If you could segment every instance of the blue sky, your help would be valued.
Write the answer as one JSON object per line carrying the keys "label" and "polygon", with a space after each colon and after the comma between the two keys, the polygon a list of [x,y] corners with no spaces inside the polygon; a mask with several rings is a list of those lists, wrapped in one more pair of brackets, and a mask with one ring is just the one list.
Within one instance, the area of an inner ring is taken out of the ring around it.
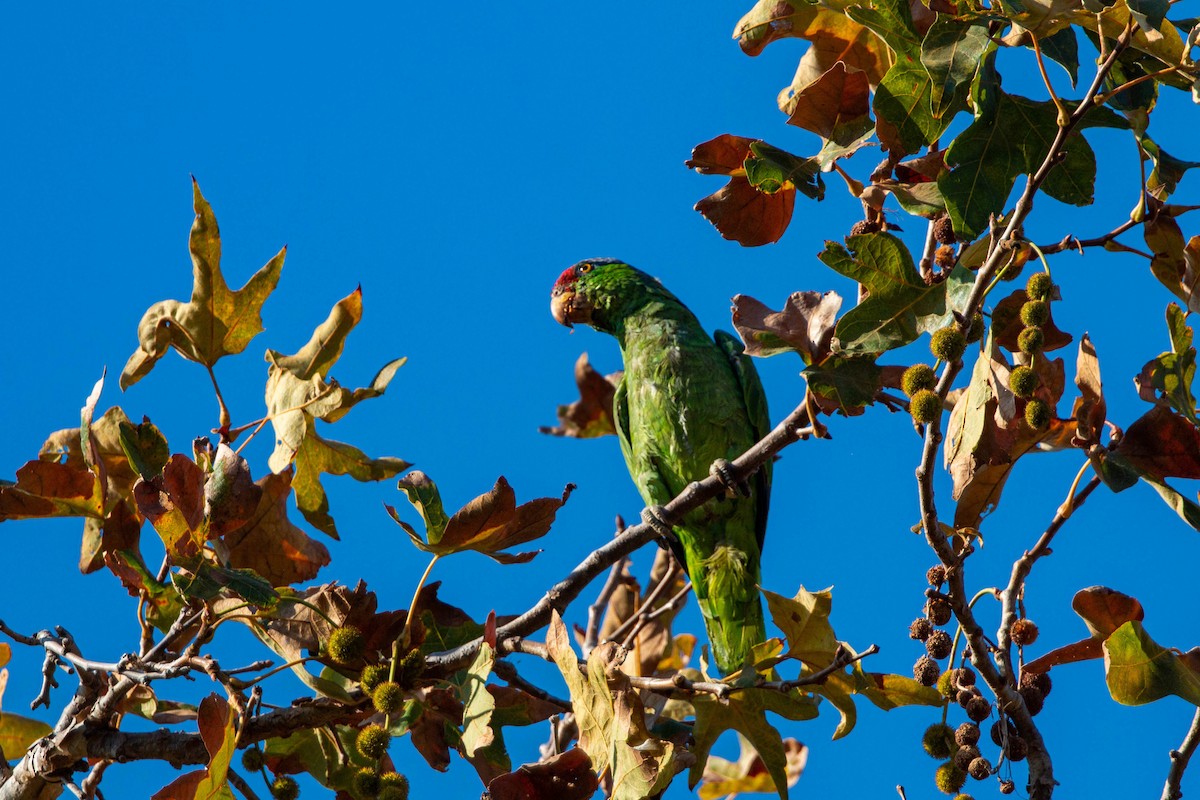
{"label": "blue sky", "polygon": [[[195,174],[222,224],[225,276],[237,287],[284,243],[290,248],[279,289],[263,311],[267,332],[216,369],[237,424],[262,415],[263,349],[295,352],[336,301],[361,284],[366,312],[334,374],[346,386],[366,385],[385,361],[408,356],[384,398],[361,404],[325,435],[412,461],[437,480],[449,505],[462,504],[505,474],[521,499],[558,494],[567,481],[579,486],[533,564],[504,568],[468,554],[438,565],[443,597],[477,616],[519,612],[611,533],[614,514],[635,518],[640,506],[613,439],[568,442],[536,433],[574,393],[571,365],[582,350],[606,373],[620,367],[614,342],[587,329],[570,334],[548,315],[549,286],[565,266],[587,256],[617,255],[662,278],[709,326],[730,328],[728,298],[742,292],[778,308],[792,290],[834,290],[852,299],[854,287],[815,260],[824,240],[844,236],[860,211],[835,176],[821,205],[799,199],[793,225],[780,244],[749,250],[723,240],[691,207],[722,184],[684,169],[692,146],[723,132],[759,137],[802,155],[817,150],[815,137],[786,125],[774,102],[805,46],[796,39],[777,43],[753,60],[729,36],[744,8],[708,0],[691,4],[399,6],[380,4],[335,12],[326,4],[230,4],[9,8],[0,35],[7,123],[0,134],[4,176],[0,371],[6,382],[0,474],[10,477],[52,430],[78,425],[78,409],[105,366],[110,376],[100,408],[119,403],[134,420],[148,413],[180,452],[216,423],[205,372],[172,356],[124,396],[115,385],[145,308],[164,297],[186,299],[192,286],[185,240],[192,217],[189,174]],[[870,669],[906,673],[920,652],[905,631],[922,606],[923,573],[934,557],[908,529],[918,519],[914,479],[921,444],[906,417],[871,408],[863,418],[831,420],[832,441],[802,443],[787,451],[776,472],[763,585],[782,594],[834,585],[834,627],[856,648],[880,644]],[[1043,631],[1034,653],[1087,635],[1068,605],[1075,590],[1101,583],[1141,598],[1155,639],[1186,650],[1199,642],[1190,609],[1200,540],[1144,486],[1115,497],[1102,489],[1070,521],[1031,578],[1025,603]],[[1193,710],[1176,698],[1134,709],[1111,702],[1096,662],[1058,669],[1054,692],[1040,717],[1064,796],[1143,796],[1157,791]],[[77,521],[5,524],[7,571],[0,618],[25,633],[59,624],[73,631],[86,655],[111,661],[137,642],[133,604],[109,574],[77,575]],[[1113,422],[1126,426],[1145,410],[1130,381],[1145,362],[1169,346],[1162,314],[1171,297],[1136,256],[1090,253],[1052,261],[1065,300],[1054,311],[1060,327],[1097,344]],[[934,763],[920,753],[919,736],[937,712],[862,708],[856,732],[830,743],[837,714],[783,729],[813,747],[797,796],[821,797],[848,788],[878,798],[905,784],[910,798],[931,797]],[[326,483],[343,537],[321,579],[366,580],[385,607],[405,607],[425,562],[387,518],[381,503],[401,503],[392,482],[369,486],[340,478]],[[1052,518],[1083,458],[1071,452],[1022,460],[970,566],[972,589],[1005,584],[1011,564]],[[1128,132],[1088,132],[1102,162],[1097,206],[1079,211],[1043,198],[1027,230],[1037,242],[1101,234],[1120,222],[1136,200],[1136,158]],[[437,776],[400,740],[391,750],[419,796],[473,796],[479,781],[461,759]],[[1193,157],[1194,106],[1170,96],[1155,114],[1152,132],[1175,155]],[[781,356],[760,364],[776,420],[802,397],[801,362]],[[170,768],[136,765],[109,770],[108,796],[146,796],[174,776]],[[39,656],[17,651],[3,705],[16,713],[37,693]],[[1043,99],[1043,86],[1025,83],[1031,63],[1001,59],[1007,89]],[[230,666],[262,656],[243,633],[219,653]],[[510,738],[515,762],[535,760],[541,730]],[[271,445],[263,436],[246,451],[259,475]],[[884,360],[900,364],[928,357],[923,341]],[[878,157],[873,150],[850,162],[863,181]],[[1176,198],[1197,203],[1194,177],[1186,179]],[[938,479],[939,507],[949,515],[948,480]],[[274,699],[287,703],[297,690],[282,682]],[[913,242],[925,226],[901,220]],[[994,609],[983,606],[985,628],[995,630]]]}

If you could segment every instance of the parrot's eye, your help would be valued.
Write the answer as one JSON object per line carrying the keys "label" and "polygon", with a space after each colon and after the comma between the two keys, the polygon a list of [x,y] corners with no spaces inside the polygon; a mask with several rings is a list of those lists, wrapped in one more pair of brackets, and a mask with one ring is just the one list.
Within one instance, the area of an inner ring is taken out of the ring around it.
{"label": "parrot's eye", "polygon": [[593,271],[594,265],[590,263],[583,263],[578,268],[578,274],[585,274]]}

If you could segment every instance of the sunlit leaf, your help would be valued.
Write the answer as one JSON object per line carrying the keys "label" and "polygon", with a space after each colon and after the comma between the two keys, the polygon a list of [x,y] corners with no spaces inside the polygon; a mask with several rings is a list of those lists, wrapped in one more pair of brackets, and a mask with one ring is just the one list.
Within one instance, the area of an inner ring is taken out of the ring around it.
{"label": "sunlit leaf", "polygon": [[1173,303],[1168,305],[1166,314],[1171,343],[1171,351],[1163,353],[1146,364],[1141,372],[1135,379],[1141,397],[1150,402],[1158,402],[1159,392],[1164,401],[1194,424],[1200,426],[1192,386],[1196,369],[1196,350],[1193,344],[1193,331],[1186,321],[1186,313]]}
{"label": "sunlit leaf", "polygon": [[539,428],[540,432],[552,435],[576,438],[592,438],[616,433],[613,421],[613,398],[622,373],[618,372],[608,376],[601,375],[589,363],[587,353],[583,353],[575,363],[574,376],[581,398],[569,404],[558,406],[557,413],[559,425],[554,427],[544,426]]}
{"label": "sunlit leaf", "polygon": [[217,222],[210,206],[193,179],[193,196],[196,216],[189,239],[194,281],[191,299],[186,303],[174,300],[161,301],[148,309],[138,326],[139,349],[128,359],[120,379],[121,389],[127,389],[149,373],[160,358],[172,347],[189,360],[211,367],[223,356],[242,352],[253,337],[263,330],[261,319],[261,307],[276,285],[283,265],[286,247],[275,255],[240,290],[230,290],[220,269],[221,245]]}
{"label": "sunlit leaf", "polygon": [[1115,630],[1104,642],[1106,682],[1113,700],[1126,705],[1139,705],[1152,702],[1168,695],[1176,695],[1193,704],[1200,706],[1200,673],[1193,669],[1178,653],[1163,647],[1152,640],[1139,621],[1130,621]]}
{"label": "sunlit leaf", "polygon": [[288,499],[290,495],[293,472],[289,469],[279,473],[269,473],[256,482],[261,492],[257,507],[244,524],[226,533],[222,539],[228,549],[228,562],[231,567],[254,570],[273,586],[283,586],[312,580],[321,568],[330,562],[329,552],[323,544],[314,540],[292,523],[288,516]]}
{"label": "sunlit leaf", "polygon": [[762,592],[767,602],[768,610],[773,622],[784,634],[787,645],[786,655],[800,660],[805,664],[815,669],[821,669],[833,662],[838,645],[833,629],[829,622],[832,600],[831,591],[810,592],[801,587],[794,598],[788,598],[766,590]]}
{"label": "sunlit leaf", "polygon": [[[736,763],[711,755],[707,761],[702,781],[697,791],[697,797],[701,800],[715,800],[743,793],[774,793],[776,788],[761,758],[744,736],[739,735],[740,755]],[[788,737],[783,743],[786,759],[787,786],[794,786],[801,777],[807,762],[808,748],[796,740]]]}
{"label": "sunlit leaf", "polygon": [[821,293],[809,291],[793,293],[788,297],[783,309],[777,312],[752,297],[739,294],[732,298],[733,325],[745,344],[745,353],[750,356],[767,357],[790,351],[798,353],[807,365],[818,363],[829,356],[836,318],[843,299],[834,292]]}

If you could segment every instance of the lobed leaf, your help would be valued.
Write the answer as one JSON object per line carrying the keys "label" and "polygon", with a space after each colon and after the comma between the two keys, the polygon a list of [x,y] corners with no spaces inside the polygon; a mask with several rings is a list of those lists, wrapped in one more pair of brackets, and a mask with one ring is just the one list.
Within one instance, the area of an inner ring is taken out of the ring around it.
{"label": "lobed leaf", "polygon": [[606,376],[601,375],[589,363],[587,353],[583,353],[577,360],[574,369],[574,376],[581,398],[567,405],[559,405],[557,409],[558,426],[544,426],[539,428],[539,432],[551,435],[575,438],[593,438],[616,433],[613,417],[613,398],[623,373],[619,372]]}

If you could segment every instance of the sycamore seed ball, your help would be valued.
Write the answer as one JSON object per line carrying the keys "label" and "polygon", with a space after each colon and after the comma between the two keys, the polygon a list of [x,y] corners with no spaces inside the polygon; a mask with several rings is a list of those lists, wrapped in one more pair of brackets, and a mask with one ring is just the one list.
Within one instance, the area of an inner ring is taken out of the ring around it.
{"label": "sycamore seed ball", "polygon": [[940,660],[949,656],[954,644],[949,634],[943,630],[935,630],[925,642],[926,648],[929,655],[932,659]]}
{"label": "sycamore seed ball", "polygon": [[1041,326],[1048,322],[1050,315],[1050,310],[1049,303],[1044,300],[1031,300],[1023,304],[1020,313],[1020,318],[1023,324],[1027,326]]}
{"label": "sycamore seed ball", "polygon": [[971,761],[968,767],[967,771],[970,776],[977,780],[982,780],[990,776],[992,768],[990,762],[985,758],[981,756]]}
{"label": "sycamore seed ball", "polygon": [[979,312],[975,312],[972,317],[968,328],[965,335],[968,344],[972,344],[979,341],[982,337],[986,329],[986,324],[983,315]]}
{"label": "sycamore seed ball", "polygon": [[999,792],[1004,795],[1012,794],[1015,790],[1015,783],[1011,780],[1005,779],[1000,781]]}
{"label": "sycamore seed ball", "polygon": [[264,762],[264,756],[262,751],[256,747],[251,747],[244,750],[241,757],[241,761],[243,768],[249,772],[256,772],[263,768]]}
{"label": "sycamore seed ball", "polygon": [[935,784],[938,790],[945,794],[950,795],[957,794],[966,782],[966,773],[958,768],[951,762],[947,762],[938,767],[935,773]]}
{"label": "sycamore seed ball", "polygon": [[365,638],[361,630],[353,626],[342,626],[332,631],[326,644],[326,651],[330,659],[339,664],[348,664],[361,658],[365,650]]}
{"label": "sycamore seed ball", "polygon": [[910,624],[909,633],[910,638],[916,640],[923,641],[927,640],[934,630],[932,623],[927,618],[920,618],[915,620]]}
{"label": "sycamore seed ball", "polygon": [[928,424],[939,418],[942,408],[942,399],[934,392],[927,389],[922,389],[912,396],[910,400],[910,413],[914,421],[920,424]]}
{"label": "sycamore seed ball", "polygon": [[955,730],[955,741],[959,746],[976,745],[980,739],[981,733],[977,724],[970,722],[964,722]]}
{"label": "sycamore seed ball", "polygon": [[407,777],[401,774],[394,772],[385,772],[381,778],[381,787],[380,800],[407,800],[409,793],[409,783]]}
{"label": "sycamore seed ball", "polygon": [[955,325],[950,325],[934,332],[931,337],[930,348],[933,355],[940,360],[947,362],[953,362],[957,360],[963,355],[967,344],[965,335]]}
{"label": "sycamore seed ball", "polygon": [[1014,368],[1009,374],[1009,387],[1015,396],[1022,398],[1030,397],[1037,388],[1040,382],[1040,378],[1035,370],[1028,366],[1022,365]]}
{"label": "sycamore seed ball", "polygon": [[915,680],[925,686],[934,686],[937,682],[941,672],[939,667],[935,661],[927,655],[923,655],[914,663],[913,674]]}
{"label": "sycamore seed ball", "polygon": [[961,770],[966,771],[973,760],[979,757],[981,754],[980,750],[975,745],[965,745],[959,747],[953,757],[954,764]]}
{"label": "sycamore seed ball", "polygon": [[389,669],[386,665],[369,665],[362,670],[360,680],[360,684],[364,692],[371,695],[377,687],[382,683],[387,680]]}
{"label": "sycamore seed ball", "polygon": [[946,582],[946,570],[943,564],[936,564],[927,570],[926,575],[927,582],[932,586],[939,586]]}
{"label": "sycamore seed ball", "polygon": [[271,796],[277,800],[296,800],[300,792],[298,783],[294,779],[289,776],[277,776],[271,786]]}
{"label": "sycamore seed ball", "polygon": [[1045,337],[1043,329],[1037,326],[1030,326],[1023,329],[1018,336],[1017,344],[1020,351],[1028,355],[1034,355],[1042,351],[1045,341]]}
{"label": "sycamore seed ball", "polygon": [[1047,427],[1050,423],[1052,414],[1049,405],[1043,401],[1036,399],[1032,399],[1027,402],[1025,409],[1025,420],[1029,427],[1035,430],[1041,430]]}
{"label": "sycamore seed ball", "polygon": [[941,597],[932,597],[927,600],[925,607],[925,612],[927,617],[933,625],[938,626],[944,625],[949,622],[952,616],[952,609],[948,601]]}
{"label": "sycamore seed ball", "polygon": [[382,726],[372,724],[362,729],[356,739],[356,746],[359,752],[366,758],[372,760],[377,760],[386,752],[390,743],[390,735]]}
{"label": "sycamore seed ball", "polygon": [[353,786],[355,794],[362,797],[375,797],[378,793],[381,787],[381,782],[379,777],[373,769],[365,768],[357,771],[354,776],[353,781]]}
{"label": "sycamore seed ball", "polygon": [[975,800],[972,796],[968,794],[963,793],[955,796],[953,800]]}
{"label": "sycamore seed ball", "polygon": [[935,371],[927,364],[919,363],[911,366],[903,373],[901,387],[905,394],[911,397],[921,390],[932,390],[936,386],[937,378]]}
{"label": "sycamore seed ball", "polygon": [[1030,276],[1027,282],[1026,291],[1027,296],[1032,300],[1049,300],[1053,289],[1053,282],[1049,274],[1042,272],[1037,272]]}
{"label": "sycamore seed ball", "polygon": [[954,743],[954,731],[948,725],[941,723],[935,723],[927,728],[923,735],[923,747],[926,753],[937,760],[947,759],[953,751]]}
{"label": "sycamore seed ball", "polygon": [[1010,634],[1014,643],[1020,646],[1031,645],[1037,640],[1039,631],[1037,625],[1031,620],[1027,618],[1015,620],[1010,629]]}
{"label": "sycamore seed ball", "polygon": [[372,695],[373,705],[378,712],[386,714],[393,714],[399,711],[404,705],[404,690],[398,683],[386,681],[377,686]]}
{"label": "sycamore seed ball", "polygon": [[965,710],[969,718],[973,721],[980,722],[988,718],[991,712],[992,707],[990,701],[981,696],[975,696],[968,703]]}

